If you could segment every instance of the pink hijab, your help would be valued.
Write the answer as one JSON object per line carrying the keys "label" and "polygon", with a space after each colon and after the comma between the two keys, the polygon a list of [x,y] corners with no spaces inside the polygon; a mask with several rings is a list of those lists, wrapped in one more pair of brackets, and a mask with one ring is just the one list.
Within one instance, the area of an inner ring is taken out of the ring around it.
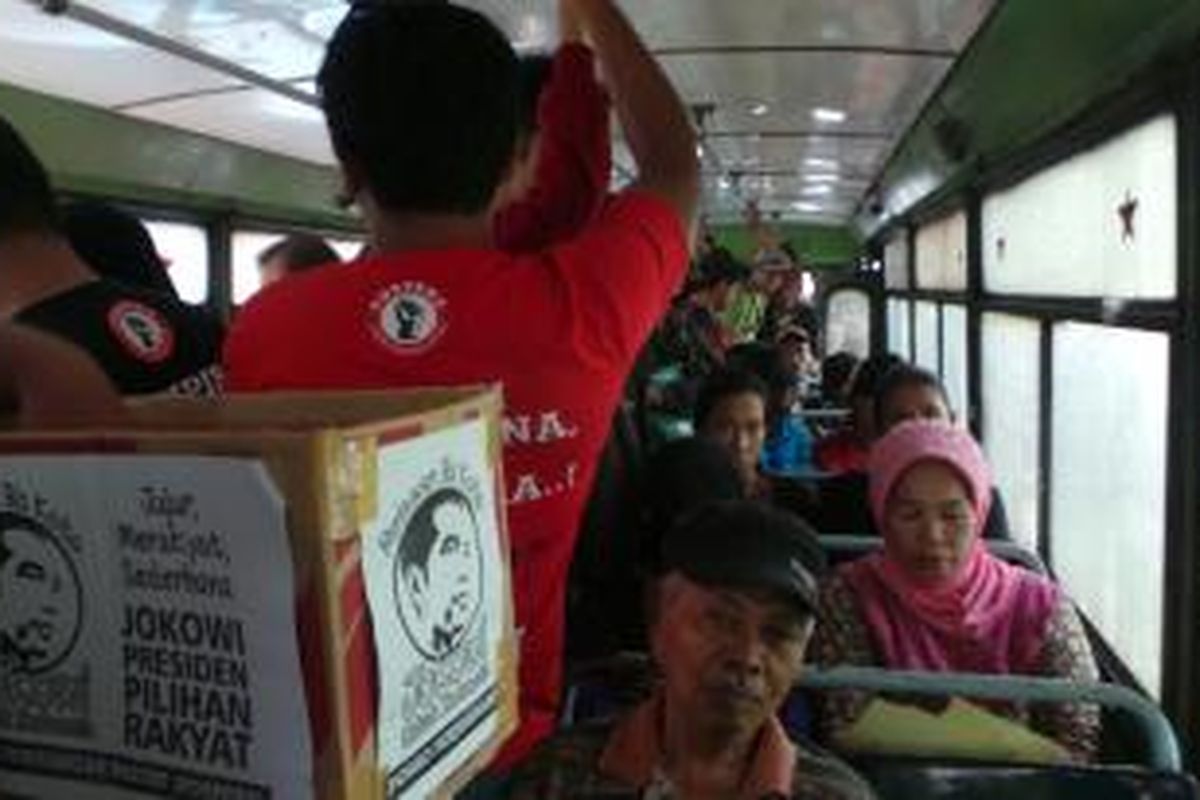
{"label": "pink hijab", "polygon": [[[992,556],[980,538],[991,505],[992,481],[986,461],[970,433],[942,422],[919,420],[899,424],[873,446],[868,463],[870,504],[877,526],[884,533],[885,549],[839,568],[839,572],[855,592],[870,633],[887,668],[988,673],[1035,673],[1049,619],[1059,600],[1059,589],[1051,582]],[[976,516],[969,555],[956,575],[935,584],[915,579],[891,553],[885,509],[892,490],[912,466],[927,460],[941,461],[956,470],[967,487]]]}

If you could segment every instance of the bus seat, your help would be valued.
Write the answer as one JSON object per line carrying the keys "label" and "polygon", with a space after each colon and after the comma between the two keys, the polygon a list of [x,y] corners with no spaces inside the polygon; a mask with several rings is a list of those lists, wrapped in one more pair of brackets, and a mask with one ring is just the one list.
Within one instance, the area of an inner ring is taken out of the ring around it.
{"label": "bus seat", "polygon": [[868,667],[844,667],[822,670],[808,669],[801,675],[799,686],[812,691],[847,689],[889,694],[990,699],[1022,703],[1049,702],[1085,702],[1121,712],[1137,729],[1142,745],[1138,752],[1117,754],[1122,762],[1136,756],[1147,767],[1153,770],[1179,772],[1182,762],[1179,744],[1173,728],[1159,707],[1140,693],[1121,685],[1024,676],[899,671]]}
{"label": "bus seat", "polygon": [[1027,800],[1190,800],[1197,797],[1197,783],[1193,777],[1181,773],[1154,771],[1125,767],[1024,767],[945,763],[939,764],[892,757],[867,757],[849,759],[860,774],[872,784],[881,800],[920,798],[924,800],[1010,800],[1017,797]]}

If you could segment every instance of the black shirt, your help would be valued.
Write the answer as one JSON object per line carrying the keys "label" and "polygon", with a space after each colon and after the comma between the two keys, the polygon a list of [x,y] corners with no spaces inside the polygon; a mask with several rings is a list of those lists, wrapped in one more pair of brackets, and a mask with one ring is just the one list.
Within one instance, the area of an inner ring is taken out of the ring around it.
{"label": "black shirt", "polygon": [[220,357],[223,332],[221,324],[205,310],[157,292],[102,279],[80,285],[24,308],[16,317],[17,322],[58,335],[88,352],[124,396],[166,392],[198,396],[217,395],[221,389]]}

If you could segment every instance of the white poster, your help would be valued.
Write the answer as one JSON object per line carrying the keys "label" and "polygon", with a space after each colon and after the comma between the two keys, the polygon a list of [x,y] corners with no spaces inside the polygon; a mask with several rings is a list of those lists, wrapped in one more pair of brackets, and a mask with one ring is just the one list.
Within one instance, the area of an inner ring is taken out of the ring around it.
{"label": "white poster", "polygon": [[379,447],[378,518],[364,530],[364,571],[379,665],[380,701],[378,738],[380,766],[387,775],[387,797],[425,798],[495,734],[499,727],[497,654],[503,631],[506,588],[499,535],[495,469],[488,461],[487,426],[481,419],[460,426]]}
{"label": "white poster", "polygon": [[259,462],[200,456],[0,456],[0,796],[93,799],[200,798],[215,800],[311,797],[311,747],[295,633],[293,578],[281,498]]}

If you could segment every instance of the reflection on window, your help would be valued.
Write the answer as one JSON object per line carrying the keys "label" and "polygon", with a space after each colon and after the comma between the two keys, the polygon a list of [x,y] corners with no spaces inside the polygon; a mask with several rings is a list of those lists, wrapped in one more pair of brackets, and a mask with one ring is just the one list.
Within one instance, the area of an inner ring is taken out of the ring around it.
{"label": "reflection on window", "polygon": [[833,353],[847,351],[862,359],[868,356],[870,349],[870,298],[865,291],[854,289],[844,289],[836,292],[829,299],[827,307],[825,342],[825,353]]}
{"label": "reflection on window", "polygon": [[966,258],[967,232],[966,213],[961,211],[921,227],[916,234],[916,279],[918,287],[924,289],[965,290],[967,281]]}
{"label": "reflection on window", "polygon": [[910,301],[892,298],[888,298],[887,303],[887,321],[888,351],[896,354],[908,361],[911,357],[911,337],[909,307]]}
{"label": "reflection on window", "polygon": [[1054,327],[1053,418],[1050,548],[1053,565],[1062,583],[1148,690],[1157,697],[1160,690],[1163,587],[1164,576],[1166,455],[1169,342],[1168,334],[1062,322]]}
{"label": "reflection on window", "polygon": [[914,363],[936,374],[940,371],[939,363],[940,343],[938,319],[938,309],[936,303],[924,301],[917,301],[915,305],[915,314]]}
{"label": "reflection on window", "polygon": [[1172,116],[1161,116],[1113,140],[1103,146],[1070,159],[1015,186],[986,198],[982,209],[984,287],[993,292],[1154,299],[1172,299],[1176,292],[1176,126]]}
{"label": "reflection on window", "polygon": [[1040,412],[1040,321],[1004,314],[986,313],[982,317],[981,348],[983,423],[982,428],[983,444],[994,473],[995,481],[1003,497],[1013,538],[1020,544],[1032,550],[1038,546],[1040,468],[1039,462]]}
{"label": "reflection on window", "polygon": [[908,247],[906,234],[902,231],[891,238],[885,246],[884,259],[884,270],[885,286],[890,289],[909,289]]}
{"label": "reflection on window", "polygon": [[152,237],[156,249],[163,260],[171,280],[181,299],[188,303],[203,304],[208,300],[210,261],[207,232],[202,226],[184,223],[143,220]]}
{"label": "reflection on window", "polygon": [[965,306],[954,304],[944,304],[942,308],[942,380],[947,392],[952,408],[959,414],[961,419],[966,420],[969,414],[968,399],[968,359],[967,336],[967,315]]}

